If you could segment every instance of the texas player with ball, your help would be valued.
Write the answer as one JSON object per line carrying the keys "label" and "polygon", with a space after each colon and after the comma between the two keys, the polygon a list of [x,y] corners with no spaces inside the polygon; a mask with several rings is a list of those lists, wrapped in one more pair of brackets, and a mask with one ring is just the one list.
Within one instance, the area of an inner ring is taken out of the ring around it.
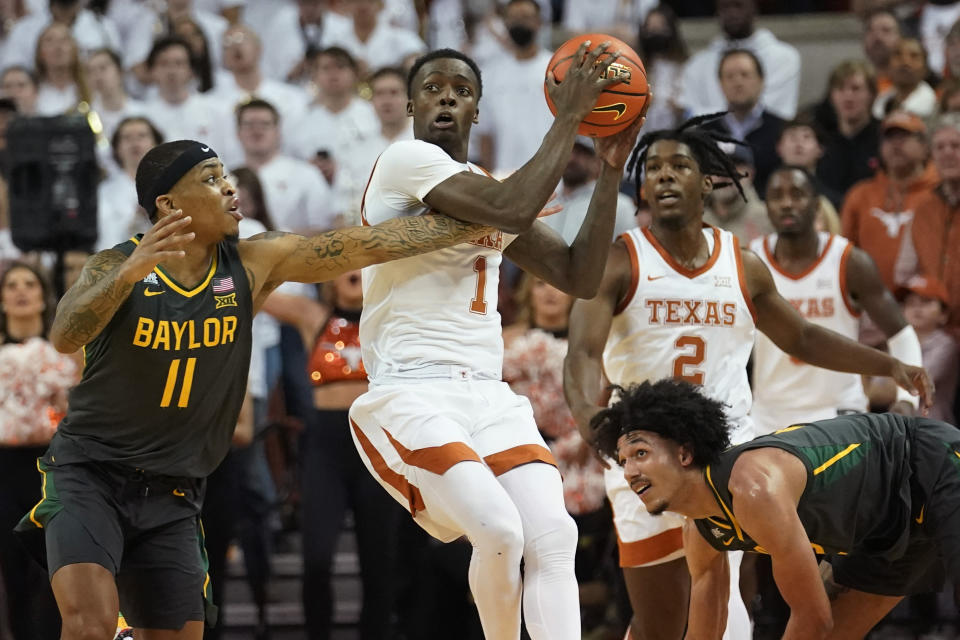
{"label": "texas player with ball", "polygon": [[[371,387],[350,409],[351,433],[364,463],[378,482],[432,535],[445,542],[466,535],[474,547],[468,578],[487,639],[516,640],[520,637],[521,593],[528,632],[533,640],[580,640],[578,589],[573,567],[578,533],[564,506],[561,479],[552,457],[534,423],[530,404],[501,381],[502,353],[501,323],[497,310],[498,273],[503,254],[534,275],[575,296],[590,297],[597,292],[613,231],[616,196],[622,172],[643,122],[643,104],[619,117],[630,123],[622,132],[595,140],[603,165],[584,224],[571,247],[537,218],[558,183],[580,125],[597,105],[603,91],[617,85],[626,71],[635,79],[643,69],[628,67],[603,35],[577,47],[563,73],[547,75],[548,94],[558,114],[535,157],[501,183],[467,161],[470,127],[480,118],[481,74],[472,59],[450,48],[431,52],[416,61],[408,77],[408,114],[413,117],[414,140],[394,143],[377,160],[362,202],[362,219],[370,223],[432,211],[492,227],[488,238],[363,272],[364,308],[360,323],[362,354]],[[526,563],[521,583],[520,558]]]}

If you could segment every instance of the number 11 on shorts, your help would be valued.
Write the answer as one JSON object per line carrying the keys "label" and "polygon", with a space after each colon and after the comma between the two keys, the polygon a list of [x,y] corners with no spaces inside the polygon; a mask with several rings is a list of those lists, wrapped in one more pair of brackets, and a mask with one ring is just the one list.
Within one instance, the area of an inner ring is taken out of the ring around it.
{"label": "number 11 on shorts", "polygon": [[470,304],[469,309],[471,313],[485,315],[487,311],[487,304],[485,298],[486,276],[487,261],[485,256],[480,255],[476,258],[473,265],[473,270],[477,276],[476,290],[475,295]]}

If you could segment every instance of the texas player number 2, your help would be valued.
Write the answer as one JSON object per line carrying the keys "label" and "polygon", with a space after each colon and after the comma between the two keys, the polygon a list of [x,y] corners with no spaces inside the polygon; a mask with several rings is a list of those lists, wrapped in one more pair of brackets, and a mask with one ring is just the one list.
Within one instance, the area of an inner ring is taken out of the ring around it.
{"label": "texas player number 2", "polygon": [[476,258],[473,265],[473,270],[477,276],[475,296],[471,301],[469,308],[470,312],[478,314],[485,315],[487,311],[487,303],[485,299],[486,275],[487,262],[485,256],[480,255]]}
{"label": "texas player number 2", "polygon": [[695,369],[705,359],[705,341],[699,336],[685,335],[678,338],[675,343],[675,347],[685,352],[674,360],[673,378],[682,379],[697,385],[702,385],[704,377],[703,371]]}

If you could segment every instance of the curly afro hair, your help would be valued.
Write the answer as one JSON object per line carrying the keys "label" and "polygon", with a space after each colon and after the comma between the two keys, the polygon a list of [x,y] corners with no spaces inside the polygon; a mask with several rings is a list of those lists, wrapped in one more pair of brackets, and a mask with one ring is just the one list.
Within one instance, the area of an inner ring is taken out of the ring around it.
{"label": "curly afro hair", "polygon": [[678,379],[664,379],[654,382],[647,381],[626,387],[612,386],[616,402],[593,417],[591,424],[597,449],[604,455],[617,460],[617,441],[623,435],[640,429],[691,447],[694,465],[703,467],[716,461],[720,453],[730,446],[729,427],[723,404],[704,395],[697,386]]}

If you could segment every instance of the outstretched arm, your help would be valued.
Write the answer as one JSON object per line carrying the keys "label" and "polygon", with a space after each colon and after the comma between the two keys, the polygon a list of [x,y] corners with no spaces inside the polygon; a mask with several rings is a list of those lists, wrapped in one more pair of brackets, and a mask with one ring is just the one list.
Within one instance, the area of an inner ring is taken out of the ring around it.
{"label": "outstretched arm", "polygon": [[504,254],[525,270],[566,292],[581,298],[591,298],[596,295],[601,280],[616,219],[618,192],[624,166],[634,146],[645,118],[642,114],[632,125],[622,132],[611,137],[594,139],[598,154],[603,161],[600,175],[595,185],[586,216],[572,245],[568,246],[560,236],[544,224],[538,223],[511,243]]}
{"label": "outstretched arm", "polygon": [[58,305],[57,311],[50,333],[50,341],[58,351],[69,354],[75,352],[95,338],[109,322],[131,292],[136,282],[144,278],[163,260],[183,256],[182,246],[194,238],[194,232],[182,233],[192,220],[178,211],[159,220],[145,235],[129,257],[118,251],[112,249],[99,252],[88,259],[78,280],[65,294]]}
{"label": "outstretched arm", "polygon": [[594,437],[590,429],[590,419],[602,408],[599,403],[603,393],[603,372],[602,357],[616,307],[622,298],[631,273],[627,249],[623,241],[617,241],[611,249],[599,293],[592,300],[575,300],[570,314],[568,348],[564,363],[563,385],[565,397],[584,440],[592,445]]}
{"label": "outstretched arm", "polygon": [[757,313],[757,326],[766,335],[784,352],[812,365],[837,371],[891,377],[901,386],[911,393],[918,393],[926,406],[932,400],[933,386],[927,374],[922,368],[907,365],[885,353],[858,343],[830,330],[807,321],[779,294],[768,270],[759,258],[749,250],[743,250],[742,255],[748,288]]}
{"label": "outstretched arm", "polygon": [[734,514],[742,528],[771,557],[774,579],[791,612],[782,640],[814,640],[828,637],[833,625],[831,607],[821,578],[817,561],[808,536],[797,513],[797,505],[805,487],[807,471],[802,462],[791,454],[781,450],[757,449],[741,455],[735,463],[728,484],[732,496]]}
{"label": "outstretched arm", "polygon": [[730,581],[729,576],[729,567],[725,553],[720,552],[709,545],[698,531],[693,519],[687,518],[683,527],[683,545],[687,563],[691,578],[691,588],[687,630],[685,636],[685,640],[718,640],[722,638],[726,623]]}
{"label": "outstretched arm", "polygon": [[240,250],[255,302],[255,310],[259,308],[266,296],[283,281],[310,282],[326,281],[345,272],[371,265],[430,252],[481,238],[493,232],[492,228],[465,223],[443,215],[427,214],[418,216],[391,219],[374,226],[344,228],[309,237],[279,232],[262,233],[240,242]]}
{"label": "outstretched arm", "polygon": [[607,78],[606,69],[615,61],[616,55],[610,55],[598,63],[598,56],[608,49],[603,44],[598,44],[587,54],[585,44],[574,54],[573,61],[561,83],[548,79],[548,90],[557,108],[557,115],[538,150],[530,160],[502,182],[482,175],[465,172],[451,176],[430,190],[422,200],[434,210],[467,221],[490,226],[506,232],[519,234],[529,230],[559,182],[570,154],[579,124],[589,113],[603,89],[616,82],[617,78]]}

